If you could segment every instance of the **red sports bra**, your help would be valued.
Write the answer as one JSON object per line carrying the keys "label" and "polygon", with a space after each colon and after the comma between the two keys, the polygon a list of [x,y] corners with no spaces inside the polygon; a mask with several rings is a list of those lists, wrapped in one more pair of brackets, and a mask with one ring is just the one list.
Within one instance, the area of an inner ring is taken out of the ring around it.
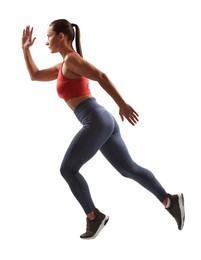
{"label": "red sports bra", "polygon": [[83,77],[82,77],[75,79],[70,79],[66,77],[62,74],[62,66],[61,66],[58,74],[57,81],[57,90],[58,96],[66,101],[67,101],[71,99],[90,94],[89,82],[87,78]]}

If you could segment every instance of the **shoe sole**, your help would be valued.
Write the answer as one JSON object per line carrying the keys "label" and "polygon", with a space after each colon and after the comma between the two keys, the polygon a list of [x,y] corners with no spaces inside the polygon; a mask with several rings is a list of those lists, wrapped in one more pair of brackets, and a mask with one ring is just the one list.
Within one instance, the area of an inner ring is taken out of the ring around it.
{"label": "shoe sole", "polygon": [[185,217],[185,212],[184,201],[184,197],[182,193],[178,195],[178,200],[179,206],[181,213],[181,223],[180,230],[182,230],[184,225]]}
{"label": "shoe sole", "polygon": [[82,238],[82,239],[87,240],[93,239],[97,237],[100,232],[107,223],[109,219],[109,216],[105,216],[105,217],[102,221],[98,229],[95,234],[91,237],[86,238]]}

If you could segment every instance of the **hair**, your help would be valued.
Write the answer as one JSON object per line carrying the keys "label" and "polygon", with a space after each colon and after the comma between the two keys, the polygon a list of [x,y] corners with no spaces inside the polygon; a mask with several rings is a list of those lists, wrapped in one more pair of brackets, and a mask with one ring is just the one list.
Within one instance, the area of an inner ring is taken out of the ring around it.
{"label": "hair", "polygon": [[[78,25],[73,23],[72,24],[68,21],[65,19],[59,19],[57,20],[53,20],[55,21],[51,22],[49,26],[52,26],[53,30],[54,31],[58,34],[60,33],[64,33],[64,34],[71,42],[72,43],[75,37],[75,42],[76,50],[81,57],[83,57],[81,45],[80,38],[80,30]],[[75,27],[75,32],[74,30]]]}

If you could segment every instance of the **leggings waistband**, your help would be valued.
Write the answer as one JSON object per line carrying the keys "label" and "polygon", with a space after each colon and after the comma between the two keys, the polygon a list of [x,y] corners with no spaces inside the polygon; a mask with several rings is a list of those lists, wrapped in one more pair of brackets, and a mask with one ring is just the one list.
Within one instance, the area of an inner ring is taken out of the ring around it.
{"label": "leggings waistband", "polygon": [[81,104],[78,104],[74,110],[74,113],[77,117],[79,113],[84,110],[87,111],[87,110],[95,108],[98,105],[95,98],[93,97],[89,97],[91,98],[88,98],[80,103]]}

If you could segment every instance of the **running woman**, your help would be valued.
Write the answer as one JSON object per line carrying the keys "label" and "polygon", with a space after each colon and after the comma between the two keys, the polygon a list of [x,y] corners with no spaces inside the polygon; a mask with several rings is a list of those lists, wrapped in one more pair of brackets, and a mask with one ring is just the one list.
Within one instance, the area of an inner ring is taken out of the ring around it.
{"label": "running woman", "polygon": [[119,114],[122,120],[126,119],[131,125],[135,126],[138,121],[139,115],[123,98],[115,86],[105,73],[100,70],[83,58],[80,37],[80,30],[78,25],[70,22],[65,19],[59,19],[52,22],[49,26],[47,32],[47,40],[46,44],[51,53],[60,53],[62,59],[60,63],[48,68],[40,70],[35,63],[30,50],[36,39],[33,35],[33,27],[28,26],[23,30],[22,41],[22,47],[25,61],[31,80],[38,81],[49,81],[56,80],[58,96],[65,101],[67,105],[73,112],[75,116],[81,123],[82,127],[77,133],[70,144],[63,159],[60,170],[61,174],[68,184],[73,194],[83,209],[86,215],[86,231],[80,237],[83,239],[91,239],[96,237],[109,220],[108,216],[100,211],[93,201],[88,184],[80,172],[81,167],[95,155],[100,150],[103,155],[120,174],[135,181],[150,192],[163,204],[165,209],[171,214],[176,221],[179,230],[183,229],[185,217],[184,202],[184,197],[182,193],[172,195],[168,193],[156,178],[151,171],[138,165],[132,158],[121,136],[118,124],[113,115],[97,102],[90,89],[89,80],[97,82],[112,98],[119,108]]}

